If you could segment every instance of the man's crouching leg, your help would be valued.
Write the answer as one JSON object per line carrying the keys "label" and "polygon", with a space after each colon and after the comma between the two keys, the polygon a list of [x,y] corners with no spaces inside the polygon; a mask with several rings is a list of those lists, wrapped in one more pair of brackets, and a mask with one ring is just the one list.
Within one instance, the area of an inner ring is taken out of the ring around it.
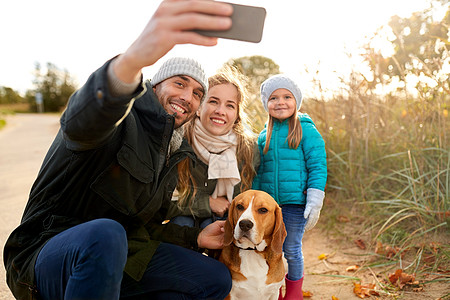
{"label": "man's crouching leg", "polygon": [[223,299],[229,294],[232,284],[230,272],[224,264],[210,257],[208,257],[200,253],[171,244],[165,243],[161,243],[158,247],[149,264],[141,280],[138,283],[125,273],[122,283],[121,296],[125,299],[165,299]]}
{"label": "man's crouching leg", "polygon": [[108,219],[98,219],[75,226],[60,233],[48,241],[39,254],[35,266],[35,272],[38,291],[42,299],[119,299],[121,282],[124,268],[127,258],[127,239],[125,230],[118,222]]}

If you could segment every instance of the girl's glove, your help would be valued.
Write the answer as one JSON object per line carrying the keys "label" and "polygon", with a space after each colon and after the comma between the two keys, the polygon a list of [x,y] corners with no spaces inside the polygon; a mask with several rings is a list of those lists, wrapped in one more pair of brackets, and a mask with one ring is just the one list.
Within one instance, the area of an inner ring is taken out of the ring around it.
{"label": "girl's glove", "polygon": [[304,213],[304,218],[308,220],[305,226],[305,232],[311,229],[315,226],[318,221],[320,215],[320,211],[322,207],[325,194],[324,191],[317,189],[312,188],[308,188],[307,191],[306,201],[306,205]]}

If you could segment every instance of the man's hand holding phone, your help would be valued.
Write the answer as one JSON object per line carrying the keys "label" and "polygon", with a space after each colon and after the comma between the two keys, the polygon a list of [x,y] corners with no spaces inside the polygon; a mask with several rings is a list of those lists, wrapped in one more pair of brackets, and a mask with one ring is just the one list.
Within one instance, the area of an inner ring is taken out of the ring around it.
{"label": "man's hand holding phone", "polygon": [[117,58],[114,67],[114,71],[118,78],[124,82],[129,83],[134,82],[140,78],[142,68],[149,66],[154,64],[177,44],[190,44],[206,46],[213,46],[217,44],[217,38],[225,38],[258,43],[262,36],[266,12],[262,7],[247,6],[216,1],[194,0],[163,0],[139,36],[124,53]]}
{"label": "man's hand holding phone", "polygon": [[229,4],[221,2],[200,0],[163,0],[140,35],[123,54],[118,57],[114,67],[114,70],[119,79],[128,83],[133,82],[140,76],[142,68],[149,66],[154,64],[177,44],[190,44],[206,46],[213,46],[217,44],[217,38],[198,34],[192,31],[196,29],[207,30],[226,30],[230,28],[231,24],[231,15],[234,8]]}

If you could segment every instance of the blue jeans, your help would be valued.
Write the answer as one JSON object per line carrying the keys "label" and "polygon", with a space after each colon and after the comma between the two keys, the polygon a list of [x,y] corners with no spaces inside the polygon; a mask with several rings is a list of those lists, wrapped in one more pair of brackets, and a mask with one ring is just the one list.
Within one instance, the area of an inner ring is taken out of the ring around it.
{"label": "blue jeans", "polygon": [[127,241],[125,229],[117,222],[107,219],[98,219],[78,225],[60,233],[48,241],[39,254],[35,266],[35,272],[38,291],[42,299],[103,299],[107,300],[122,299],[136,300],[141,299],[223,299],[229,292],[231,288],[231,276],[225,265],[213,259],[196,252],[171,244],[161,243],[148,266],[141,280],[136,282],[123,272],[127,257]]}
{"label": "blue jeans", "polygon": [[301,279],[303,277],[304,269],[304,263],[302,249],[302,240],[305,228],[306,220],[304,216],[305,205],[293,205],[290,204],[281,206],[282,210],[283,220],[285,224],[287,235],[283,245],[283,249],[284,255],[288,263],[288,279],[294,281]]}
{"label": "blue jeans", "polygon": [[[179,215],[181,216],[177,216],[172,219],[171,220],[172,223],[182,226],[196,227],[195,220],[193,217],[189,216],[185,216]],[[211,218],[206,218],[199,223],[199,227],[202,228],[204,228],[213,222],[213,219]]]}

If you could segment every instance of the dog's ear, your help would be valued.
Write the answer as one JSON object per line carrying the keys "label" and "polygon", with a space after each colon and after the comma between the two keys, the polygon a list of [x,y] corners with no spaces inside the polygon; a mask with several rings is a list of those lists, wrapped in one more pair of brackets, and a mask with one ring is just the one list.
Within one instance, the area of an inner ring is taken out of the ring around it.
{"label": "dog's ear", "polygon": [[275,227],[272,235],[272,239],[270,247],[275,253],[282,253],[282,247],[287,234],[283,220],[281,209],[277,204],[277,206],[275,210]]}
{"label": "dog's ear", "polygon": [[233,200],[229,208],[228,215],[224,227],[224,245],[227,246],[231,244],[233,240],[234,230],[234,223],[233,216],[234,206],[234,202]]}

